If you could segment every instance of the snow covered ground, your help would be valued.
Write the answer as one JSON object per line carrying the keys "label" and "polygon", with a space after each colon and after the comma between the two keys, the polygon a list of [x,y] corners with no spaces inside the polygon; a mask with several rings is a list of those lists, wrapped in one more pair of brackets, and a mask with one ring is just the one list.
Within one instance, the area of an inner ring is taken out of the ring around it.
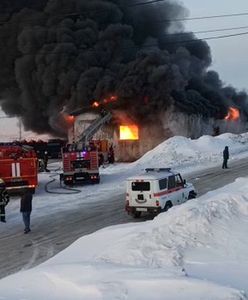
{"label": "snow covered ground", "polygon": [[[173,207],[169,212],[161,214],[151,221],[109,227],[83,237],[54,257],[36,268],[10,276],[0,281],[0,300],[29,299],[123,299],[167,299],[171,300],[186,299],[247,299],[248,291],[248,178],[239,178],[234,183],[177,207]],[[146,167],[174,167],[185,174],[201,168],[206,168],[222,163],[222,152],[225,146],[229,146],[231,160],[248,157],[248,134],[237,135],[226,134],[216,137],[204,136],[196,141],[181,137],[175,137],[166,141],[132,164],[119,164],[102,169],[101,185],[83,187],[83,193],[71,195],[47,195],[42,189],[49,178],[49,174],[41,174],[41,185],[35,197],[33,214],[37,216],[68,209],[82,202],[105,201],[110,195],[125,192],[125,178],[139,172]],[[0,227],[0,232],[20,220],[17,201],[12,201],[9,210],[9,221],[6,226]]]}
{"label": "snow covered ground", "polygon": [[[217,137],[207,136],[203,136],[197,140],[193,140],[183,137],[174,137],[167,140],[151,151],[147,153],[140,159],[133,163],[111,165],[100,170],[101,174],[101,184],[92,186],[87,186],[81,187],[82,193],[58,195],[56,194],[47,194],[44,189],[44,185],[53,178],[57,180],[49,188],[58,191],[59,185],[59,176],[55,172],[39,174],[39,184],[34,201],[34,205],[32,214],[37,217],[62,211],[70,210],[71,208],[75,208],[82,203],[92,203],[92,201],[103,201],[108,200],[110,195],[119,194],[124,194],[126,185],[125,178],[139,173],[148,167],[171,167],[179,171],[184,175],[189,174],[193,171],[203,169],[222,164],[222,152],[225,146],[229,146],[230,157],[230,161],[248,156],[248,133],[236,135],[228,133]],[[11,201],[7,207],[8,223],[4,226],[0,226],[0,233],[11,225],[20,222],[20,217],[18,213],[19,207],[19,200]],[[50,169],[53,170],[60,168],[60,164],[50,165]]]}

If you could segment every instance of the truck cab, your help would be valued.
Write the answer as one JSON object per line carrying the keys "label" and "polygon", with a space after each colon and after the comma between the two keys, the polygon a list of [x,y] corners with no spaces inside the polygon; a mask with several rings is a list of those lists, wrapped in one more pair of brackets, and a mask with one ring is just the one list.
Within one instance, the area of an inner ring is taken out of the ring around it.
{"label": "truck cab", "polygon": [[195,189],[191,183],[186,183],[179,172],[172,171],[171,168],[149,168],[145,169],[145,173],[127,179],[127,184],[126,203],[125,208],[128,213],[135,217],[140,217],[142,212],[153,214],[157,214],[161,212],[166,211],[173,206],[181,204],[188,200],[196,197],[196,193]]}

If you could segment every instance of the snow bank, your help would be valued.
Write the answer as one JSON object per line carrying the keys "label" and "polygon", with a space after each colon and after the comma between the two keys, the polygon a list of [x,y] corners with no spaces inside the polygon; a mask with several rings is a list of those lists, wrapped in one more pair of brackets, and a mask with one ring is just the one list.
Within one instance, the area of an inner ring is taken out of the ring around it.
{"label": "snow bank", "polygon": [[[236,224],[240,224],[247,221],[248,213],[248,179],[238,179],[235,183],[228,187],[217,192],[212,192],[197,199],[189,201],[184,205],[177,207],[173,207],[167,214],[161,214],[152,221],[144,224],[134,225],[132,232],[129,231],[116,242],[105,248],[101,247],[101,253],[94,257],[96,260],[132,266],[143,266],[157,268],[172,266],[184,266],[184,254],[186,249],[209,246],[210,244],[216,249],[222,248],[228,250],[228,256],[235,258],[239,252],[239,259],[245,259],[244,252],[240,253],[239,249],[248,249],[248,240],[246,237],[248,230],[244,231],[243,239],[240,238],[240,234],[243,227],[237,228]],[[232,229],[236,227],[239,238],[235,239],[236,235],[234,235],[232,247],[228,247],[230,239],[230,226]],[[125,256],[121,255],[125,252]]]}
{"label": "snow bank", "polygon": [[135,166],[140,167],[158,167],[165,166],[169,167],[180,168],[194,165],[194,166],[203,164],[201,163],[218,163],[222,162],[222,153],[225,146],[229,146],[230,156],[231,159],[239,154],[248,150],[248,133],[245,133],[237,135],[228,133],[216,137],[208,136],[203,136],[195,140],[189,138],[177,136],[169,139],[162,143],[152,150],[147,153],[140,159],[134,163]]}
{"label": "snow bank", "polygon": [[[95,233],[81,238],[64,251],[40,266],[28,271],[11,276],[0,281],[1,300],[24,299],[87,299],[175,299],[209,299],[247,299],[243,290],[248,294],[248,263],[247,259],[248,247],[248,178],[240,178],[230,185],[173,208],[166,213],[162,213],[152,221],[108,227]],[[214,278],[210,273],[204,273],[206,265],[214,261],[223,262],[229,269],[230,274],[223,277]],[[243,267],[241,274],[237,273],[233,282],[232,269],[233,264],[237,267]],[[197,262],[197,268],[193,269],[191,264]]]}
{"label": "snow bank", "polygon": [[[234,244],[229,250],[228,255],[237,257],[237,251],[241,260],[239,249],[248,249],[248,240],[245,235],[248,231],[244,232],[244,239],[240,238],[241,230],[234,224],[241,224],[247,220],[248,214],[248,179],[244,178],[239,178],[234,183],[223,188],[209,193],[199,198],[189,201],[183,205],[174,207],[167,212],[159,215],[152,221],[148,221],[143,223],[121,225],[107,228],[99,231],[92,235],[86,236],[77,241],[74,245],[69,248],[69,256],[67,256],[67,249],[63,252],[62,256],[69,260],[71,255],[78,258],[78,248],[83,249],[80,256],[81,261],[93,260],[97,262],[104,262],[130,266],[134,267],[163,268],[174,266],[184,267],[184,252],[190,248],[204,247],[211,244],[216,249],[229,246],[230,234],[230,228],[237,229],[239,240],[235,240],[236,234],[233,238]],[[95,247],[96,239],[102,248]],[[60,254],[52,260],[53,262],[60,258]]]}

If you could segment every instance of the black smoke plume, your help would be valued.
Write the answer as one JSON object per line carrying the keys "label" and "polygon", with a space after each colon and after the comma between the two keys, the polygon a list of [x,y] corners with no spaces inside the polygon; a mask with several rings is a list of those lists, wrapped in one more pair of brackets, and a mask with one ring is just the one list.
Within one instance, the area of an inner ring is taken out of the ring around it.
{"label": "black smoke plume", "polygon": [[191,41],[196,38],[192,33],[184,32],[182,22],[169,21],[187,16],[187,10],[173,1],[161,1],[143,4],[150,1],[123,0],[5,0],[0,5],[0,103],[3,109],[8,115],[21,117],[26,128],[39,133],[65,134],[65,128],[60,112],[63,110],[72,111],[81,107],[89,106],[97,99],[103,99],[112,95],[118,95],[117,108],[127,111],[138,121],[154,122],[154,115],[172,108],[176,112],[199,116],[203,118],[223,119],[227,112],[229,105],[234,105],[243,110],[243,115],[247,117],[246,94],[237,92],[234,88],[224,87],[217,73],[207,70],[211,64],[211,55],[209,47],[205,41]]}

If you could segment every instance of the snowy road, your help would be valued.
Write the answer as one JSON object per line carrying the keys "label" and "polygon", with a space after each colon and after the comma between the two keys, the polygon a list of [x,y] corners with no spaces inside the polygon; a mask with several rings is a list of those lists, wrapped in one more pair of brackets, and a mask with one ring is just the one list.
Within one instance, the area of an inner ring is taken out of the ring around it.
{"label": "snowy road", "polygon": [[[90,204],[83,204],[75,210],[67,211],[62,214],[55,214],[37,218],[31,235],[24,235],[18,226],[14,226],[7,232],[1,236],[0,255],[0,278],[4,277],[19,270],[27,269],[43,262],[68,246],[77,239],[82,236],[93,232],[101,228],[111,225],[130,222],[134,220],[126,214],[124,210],[124,195],[118,195],[108,200],[108,202],[104,201],[94,202]],[[213,168],[193,174],[189,179],[195,184],[199,195],[223,186],[235,180],[235,178],[248,175],[248,159],[243,159],[229,164],[232,169],[223,170],[219,168]]]}

